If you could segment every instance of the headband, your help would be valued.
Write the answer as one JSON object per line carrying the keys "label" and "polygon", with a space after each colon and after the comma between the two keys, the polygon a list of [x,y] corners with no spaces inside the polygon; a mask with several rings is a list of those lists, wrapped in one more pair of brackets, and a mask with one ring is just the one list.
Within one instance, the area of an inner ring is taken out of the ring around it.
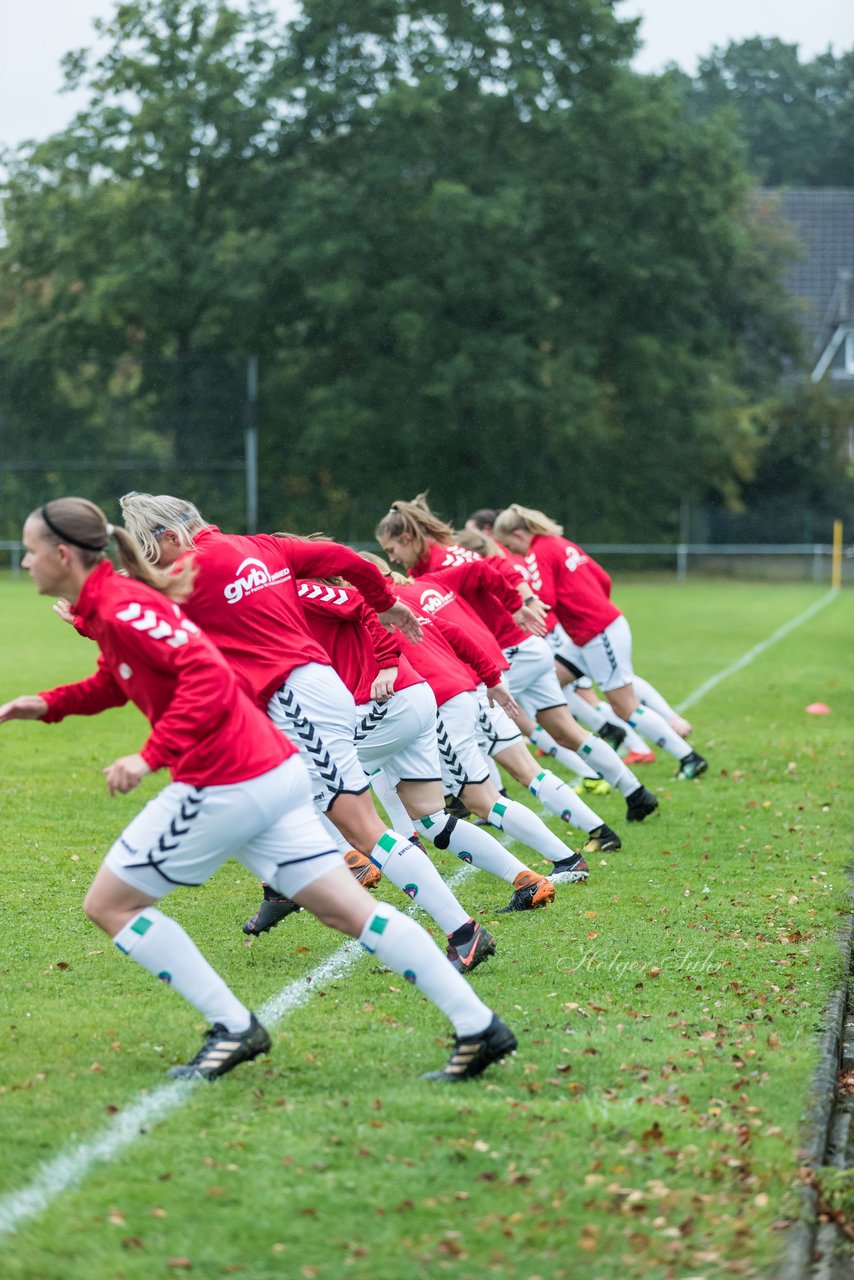
{"label": "headband", "polygon": [[[95,545],[87,543],[67,534],[56,525],[50,518],[47,511],[47,504],[41,508],[41,517],[49,529],[63,542],[87,551],[100,552],[104,551],[107,544]],[[113,530],[111,525],[107,524],[105,532],[108,540],[112,534]]]}

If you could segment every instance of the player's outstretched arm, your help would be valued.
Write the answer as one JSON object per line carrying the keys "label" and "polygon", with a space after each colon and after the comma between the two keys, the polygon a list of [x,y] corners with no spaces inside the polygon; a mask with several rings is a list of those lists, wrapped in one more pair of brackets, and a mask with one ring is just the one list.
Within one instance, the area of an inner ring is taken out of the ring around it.
{"label": "player's outstretched arm", "polygon": [[42,718],[47,714],[48,705],[45,699],[39,695],[23,695],[5,704],[0,707],[0,724],[13,720],[37,720]]}

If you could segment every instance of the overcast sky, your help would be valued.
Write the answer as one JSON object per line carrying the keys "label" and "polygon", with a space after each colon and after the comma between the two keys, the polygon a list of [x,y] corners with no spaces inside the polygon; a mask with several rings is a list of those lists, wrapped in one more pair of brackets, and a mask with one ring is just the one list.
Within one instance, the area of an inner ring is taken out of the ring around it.
{"label": "overcast sky", "polygon": [[[854,0],[623,0],[617,11],[622,18],[641,16],[643,47],[634,65],[641,71],[655,71],[672,61],[693,72],[697,59],[719,45],[757,35],[775,37],[800,46],[802,57],[810,58],[830,47],[838,54],[854,46]],[[58,93],[62,80],[59,63],[63,53],[92,43],[91,20],[112,14],[115,0],[0,0],[0,148],[31,138],[40,139],[64,127],[84,99]],[[288,18],[297,8],[293,0],[269,0],[270,6]]]}

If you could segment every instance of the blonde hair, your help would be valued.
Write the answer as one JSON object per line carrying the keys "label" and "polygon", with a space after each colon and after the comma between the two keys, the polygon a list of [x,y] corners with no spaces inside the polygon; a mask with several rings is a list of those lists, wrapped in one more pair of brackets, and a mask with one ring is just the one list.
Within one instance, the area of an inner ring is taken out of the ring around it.
{"label": "blonde hair", "polygon": [[521,529],[536,535],[553,536],[563,536],[563,527],[552,520],[541,511],[529,508],[513,502],[497,516],[493,529],[493,533],[498,541],[503,541],[503,536]]}
{"label": "blonde hair", "polygon": [[367,550],[361,550],[358,553],[361,558],[379,568],[383,575],[399,585],[403,584],[407,585],[411,585],[411,580],[404,575],[392,569],[388,562],[381,557]]}
{"label": "blonde hair", "polygon": [[485,558],[500,556],[502,553],[494,539],[482,531],[468,528],[458,530],[455,536],[456,543],[463,548],[473,551]]}
{"label": "blonde hair", "polygon": [[195,575],[195,566],[190,563],[183,565],[176,572],[168,573],[151,565],[142,557],[138,544],[125,529],[113,526],[97,505],[83,498],[69,497],[51,501],[32,513],[30,518],[39,518],[44,525],[46,538],[56,543],[70,546],[85,568],[92,568],[104,559],[105,550],[111,538],[116,542],[120,567],[128,577],[141,581],[174,600],[185,599],[190,592]]}
{"label": "blonde hair", "polygon": [[154,495],[132,491],[120,498],[119,503],[126,530],[135,541],[144,559],[155,566],[161,557],[157,539],[168,530],[173,533],[182,549],[190,550],[194,547],[193,535],[208,524],[190,501],[167,495]]}
{"label": "blonde hair", "polygon": [[408,502],[399,500],[392,503],[390,510],[377,525],[375,535],[378,540],[399,539],[405,534],[409,534],[419,559],[423,558],[429,539],[446,546],[453,543],[455,538],[453,528],[433,513],[426,502],[426,490]]}

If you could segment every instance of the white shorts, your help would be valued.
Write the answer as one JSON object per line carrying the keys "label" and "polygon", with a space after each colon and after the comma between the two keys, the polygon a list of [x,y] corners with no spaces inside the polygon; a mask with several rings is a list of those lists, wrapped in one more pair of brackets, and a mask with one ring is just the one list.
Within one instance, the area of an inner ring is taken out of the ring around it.
{"label": "white shorts", "polygon": [[592,688],[592,681],[585,669],[582,649],[574,643],[562,625],[558,623],[546,638],[553,652],[555,660],[577,677],[574,682],[574,686],[578,688]]}
{"label": "white shorts", "polygon": [[477,731],[478,745],[485,754],[491,756],[523,740],[519,728],[506,712],[500,706],[490,706],[485,686],[481,685],[478,690],[479,713]]}
{"label": "white shorts", "polygon": [[354,731],[358,717],[353,696],[332,668],[318,663],[309,663],[295,669],[268,703],[267,712],[271,720],[297,747],[311,777],[314,803],[323,812],[327,812],[339,794],[364,792],[369,786],[367,777],[358,759],[354,744]]}
{"label": "white shorts", "polygon": [[565,706],[565,700],[555,671],[553,651],[545,640],[531,635],[519,645],[503,650],[510,664],[505,680],[508,688],[515,698],[532,717],[536,718],[537,712]]}
{"label": "white shorts", "polygon": [[355,744],[360,762],[370,775],[382,768],[393,788],[401,781],[440,781],[441,768],[437,738],[436,703],[432,688],[423,682],[397,692],[384,704],[373,703],[357,708],[361,718],[356,725]]}
{"label": "white shorts", "polygon": [[633,678],[632,657],[632,638],[629,624],[624,615],[621,615],[580,650],[584,664],[584,669],[605,693],[632,683]]}
{"label": "white shorts", "polygon": [[141,810],[108,852],[104,864],[121,880],[157,900],[176,886],[201,886],[228,858],[236,858],[258,879],[275,886],[282,894],[291,897],[320,876],[343,863],[312,805],[309,774],[298,756],[292,756],[276,768],[253,779],[235,784],[200,788],[173,781]]}
{"label": "white shorts", "polygon": [[477,741],[478,722],[480,710],[477,694],[467,691],[455,696],[441,705],[438,712],[437,731],[443,785],[447,794],[458,795],[466,785],[486,782],[489,778],[489,767]]}

